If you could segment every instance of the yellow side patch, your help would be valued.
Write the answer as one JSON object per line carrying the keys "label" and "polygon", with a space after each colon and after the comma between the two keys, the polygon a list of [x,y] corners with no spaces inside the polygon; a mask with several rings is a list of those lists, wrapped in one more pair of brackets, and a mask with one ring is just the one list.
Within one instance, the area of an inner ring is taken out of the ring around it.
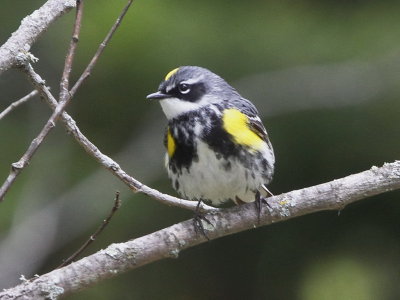
{"label": "yellow side patch", "polygon": [[250,129],[249,125],[249,121],[246,115],[236,109],[232,108],[224,110],[223,115],[223,127],[227,132],[233,136],[235,142],[239,144],[247,146],[255,150],[261,149],[263,145],[263,140],[255,133]]}
{"label": "yellow side patch", "polygon": [[174,139],[171,133],[169,128],[168,127],[167,136],[167,152],[169,157],[172,157],[176,149],[176,144]]}
{"label": "yellow side patch", "polygon": [[165,76],[165,81],[166,81],[177,72],[179,68],[176,68],[172,70]]}

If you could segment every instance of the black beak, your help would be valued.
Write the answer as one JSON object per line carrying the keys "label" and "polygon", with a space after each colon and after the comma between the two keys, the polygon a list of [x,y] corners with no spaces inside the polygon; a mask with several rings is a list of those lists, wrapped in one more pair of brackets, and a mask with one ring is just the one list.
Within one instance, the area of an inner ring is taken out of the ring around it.
{"label": "black beak", "polygon": [[167,98],[171,97],[170,96],[159,91],[158,92],[147,95],[146,98],[151,100],[154,99],[159,100]]}

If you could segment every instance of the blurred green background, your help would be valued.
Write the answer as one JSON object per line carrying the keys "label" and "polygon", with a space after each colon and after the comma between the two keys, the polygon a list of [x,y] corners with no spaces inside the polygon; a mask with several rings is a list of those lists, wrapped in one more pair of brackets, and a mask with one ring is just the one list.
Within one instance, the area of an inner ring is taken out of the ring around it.
{"label": "blurred green background", "polygon": [[[150,186],[174,195],[164,170],[162,138],[166,121],[158,104],[146,101],[145,96],[156,89],[161,80],[169,70],[181,65],[199,65],[210,69],[222,76],[258,107],[273,142],[277,160],[275,177],[270,189],[277,194],[335,179],[398,159],[400,146],[400,55],[400,1],[346,1],[310,0],[288,1],[136,0],[123,23],[93,72],[67,109],[83,132],[106,154],[116,159],[127,172]],[[352,205],[339,212],[322,212],[223,238],[182,252],[177,260],[163,260],[133,271],[67,297],[71,299],[356,299],[400,299],[400,195],[398,191],[371,198]],[[22,273],[27,277],[52,270],[82,244],[101,222],[112,207],[115,190],[120,190],[123,204],[111,223],[85,255],[95,252],[111,243],[129,240],[190,218],[191,212],[165,206],[150,198],[132,193],[84,152],[61,126],[57,126],[12,188],[0,209],[0,287],[5,288],[17,284]],[[18,160],[51,114],[47,106],[37,97],[0,121],[0,177],[2,182],[8,174],[10,163]],[[76,80],[126,2],[122,0],[86,1],[82,31],[73,76]],[[34,45],[31,52],[41,60],[34,66],[56,93],[74,17],[72,12],[57,21]],[[44,4],[44,0],[17,1],[2,0],[0,38],[1,45],[19,25],[22,18]],[[0,111],[32,90],[25,76],[16,70],[9,70],[0,77]]]}

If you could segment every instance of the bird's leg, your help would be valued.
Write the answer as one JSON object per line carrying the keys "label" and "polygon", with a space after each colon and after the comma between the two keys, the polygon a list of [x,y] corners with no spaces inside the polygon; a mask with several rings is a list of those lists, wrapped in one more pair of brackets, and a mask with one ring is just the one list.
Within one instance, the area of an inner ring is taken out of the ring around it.
{"label": "bird's leg", "polygon": [[200,233],[209,241],[210,241],[209,237],[207,235],[203,225],[203,220],[212,226],[214,225],[204,216],[204,214],[199,210],[202,200],[200,199],[197,204],[195,211],[195,216],[194,214],[193,222],[194,228],[196,233]]}
{"label": "bird's leg", "polygon": [[260,193],[258,190],[255,195],[255,203],[258,219],[258,225],[260,224],[260,220],[262,211],[262,203],[265,202],[266,202],[265,199],[262,198]]}
{"label": "bird's leg", "polygon": [[260,224],[260,220],[262,211],[262,204],[267,204],[265,205],[269,208],[271,208],[271,207],[267,201],[266,198],[273,196],[273,195],[265,186],[261,187],[267,192],[268,196],[269,197],[262,197],[260,191],[257,191],[255,195],[255,203],[256,209],[258,216],[258,224]]}

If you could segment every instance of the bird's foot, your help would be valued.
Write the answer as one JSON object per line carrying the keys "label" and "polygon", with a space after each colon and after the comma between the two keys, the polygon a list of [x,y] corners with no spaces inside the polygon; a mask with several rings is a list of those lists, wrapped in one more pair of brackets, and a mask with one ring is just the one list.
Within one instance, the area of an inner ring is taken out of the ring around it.
{"label": "bird's foot", "polygon": [[197,234],[201,233],[209,242],[210,240],[206,232],[206,230],[204,227],[203,221],[212,226],[213,228],[214,226],[204,215],[204,213],[200,212],[199,208],[202,201],[203,200],[199,200],[197,205],[196,207],[195,214],[193,220],[193,224],[195,231]]}
{"label": "bird's foot", "polygon": [[[255,203],[258,219],[258,224],[259,226],[262,212],[262,208],[263,204],[267,204],[265,205],[270,209],[271,207],[264,196],[263,198],[258,190],[255,195]],[[272,196],[274,195],[268,190],[267,190],[271,197]]]}

